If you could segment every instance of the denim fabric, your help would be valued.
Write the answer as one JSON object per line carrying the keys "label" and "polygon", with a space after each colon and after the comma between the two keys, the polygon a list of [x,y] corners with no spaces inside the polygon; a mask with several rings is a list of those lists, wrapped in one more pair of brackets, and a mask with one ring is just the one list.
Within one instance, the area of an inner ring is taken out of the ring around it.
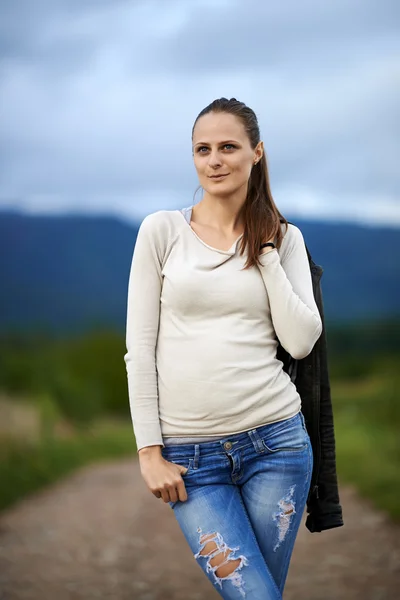
{"label": "denim fabric", "polygon": [[[210,442],[171,445],[162,449],[163,458],[189,469],[182,475],[188,495],[187,501],[168,502],[197,562],[222,597],[228,599],[264,600],[281,599],[295,540],[301,520],[309,490],[313,465],[312,449],[303,416],[300,411],[294,417]],[[227,572],[220,572],[222,556]]]}

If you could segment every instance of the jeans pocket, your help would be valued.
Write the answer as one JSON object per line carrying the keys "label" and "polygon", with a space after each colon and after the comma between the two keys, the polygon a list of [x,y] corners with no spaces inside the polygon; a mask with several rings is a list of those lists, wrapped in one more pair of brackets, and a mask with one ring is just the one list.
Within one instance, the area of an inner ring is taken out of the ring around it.
{"label": "jeans pocket", "polygon": [[183,457],[185,456],[180,457],[175,455],[171,456],[165,455],[167,456],[163,456],[166,461],[185,467],[187,469],[184,473],[180,474],[184,477],[193,470],[193,458],[189,457]]}
{"label": "jeans pocket", "polygon": [[309,437],[303,421],[300,414],[295,419],[291,418],[287,420],[287,427],[280,427],[275,430],[273,429],[262,438],[262,443],[266,450],[273,453],[278,452],[300,452],[306,449],[309,443]]}
{"label": "jeans pocket", "polygon": [[286,444],[275,448],[271,446],[268,446],[266,442],[263,440],[263,444],[266,450],[272,453],[279,452],[300,452],[306,449],[308,445],[306,441],[304,444],[298,445],[294,445]]}

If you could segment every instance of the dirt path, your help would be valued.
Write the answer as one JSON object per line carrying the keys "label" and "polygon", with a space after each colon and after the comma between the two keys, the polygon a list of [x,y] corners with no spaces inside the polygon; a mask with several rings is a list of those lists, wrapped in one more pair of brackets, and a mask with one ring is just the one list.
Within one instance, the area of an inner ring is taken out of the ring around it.
{"label": "dirt path", "polygon": [[[60,483],[29,498],[0,516],[0,600],[90,600],[99,598],[110,600],[208,600],[220,598],[202,572],[192,555],[168,505],[152,496],[145,486],[135,460],[88,467]],[[346,527],[319,534],[310,534],[302,524],[292,560],[284,600],[394,600],[400,597],[400,529],[357,497],[350,489],[341,487]]]}

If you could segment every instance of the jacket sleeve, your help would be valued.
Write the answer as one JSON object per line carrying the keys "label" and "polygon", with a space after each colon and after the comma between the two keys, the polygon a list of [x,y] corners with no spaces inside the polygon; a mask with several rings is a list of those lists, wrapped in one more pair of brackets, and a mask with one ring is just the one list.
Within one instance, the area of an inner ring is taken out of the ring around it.
{"label": "jacket sleeve", "polygon": [[144,446],[163,445],[158,408],[158,387],[156,365],[156,350],[160,313],[160,300],[162,285],[162,256],[165,243],[156,217],[157,212],[147,216],[142,222],[136,239],[130,271],[128,289],[126,329],[126,353],[124,357],[127,372],[130,409],[138,452]]}
{"label": "jacket sleeve", "polygon": [[276,249],[260,255],[261,266],[259,266],[269,299],[272,320],[276,334],[283,348],[295,359],[302,359],[311,352],[322,331],[322,321],[314,297],[309,263],[303,236],[299,228],[290,224],[283,241],[280,250]]}
{"label": "jacket sleeve", "polygon": [[[326,333],[324,327],[317,347],[320,365],[320,399],[319,422],[320,448],[320,464],[315,488],[311,491],[307,503],[307,512],[306,527],[312,532],[319,532],[329,529],[343,526],[342,508],[340,504],[337,478],[333,411],[332,406],[328,366]],[[323,323],[324,315],[322,293],[319,284],[316,289],[316,298]]]}

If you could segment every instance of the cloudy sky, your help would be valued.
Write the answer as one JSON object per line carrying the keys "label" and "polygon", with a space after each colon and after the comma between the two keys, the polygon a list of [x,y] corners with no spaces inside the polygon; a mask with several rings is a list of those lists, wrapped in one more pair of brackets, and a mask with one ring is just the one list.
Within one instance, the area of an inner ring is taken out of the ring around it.
{"label": "cloudy sky", "polygon": [[258,116],[270,169],[272,191],[277,205],[287,218],[298,216],[400,226],[400,35],[400,3],[396,0],[282,0],[278,2],[258,0],[58,0],[15,0],[0,3],[0,206],[45,213],[82,212],[112,213],[136,219],[161,209],[174,209],[191,205],[198,182],[192,160],[190,135],[193,122],[201,109],[218,96],[235,97],[252,107]]}

